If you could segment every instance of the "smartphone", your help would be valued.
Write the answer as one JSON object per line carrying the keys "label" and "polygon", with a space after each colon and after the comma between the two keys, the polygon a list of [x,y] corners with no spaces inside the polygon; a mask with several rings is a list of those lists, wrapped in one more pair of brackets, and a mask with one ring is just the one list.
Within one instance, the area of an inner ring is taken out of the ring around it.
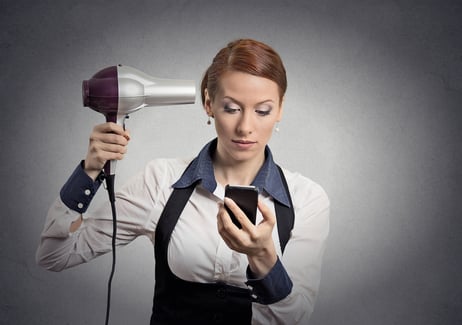
{"label": "smartphone", "polygon": [[[225,197],[231,198],[241,209],[246,215],[249,220],[254,224],[256,223],[256,217],[258,197],[258,189],[254,186],[246,186],[230,185],[225,186]],[[231,218],[234,224],[239,228],[241,228],[241,225],[232,212],[225,204],[225,207]]]}

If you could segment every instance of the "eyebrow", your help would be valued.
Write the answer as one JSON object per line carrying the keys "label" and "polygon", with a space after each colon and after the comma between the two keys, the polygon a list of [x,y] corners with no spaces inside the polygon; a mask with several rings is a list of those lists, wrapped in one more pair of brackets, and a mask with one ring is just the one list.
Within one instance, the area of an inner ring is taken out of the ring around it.
{"label": "eyebrow", "polygon": [[[242,107],[244,106],[243,103],[230,96],[226,96],[222,97],[225,99],[229,99],[234,102],[238,104],[238,105]],[[271,99],[267,99],[257,103],[256,103],[255,107],[256,106],[269,102],[273,103],[275,102]]]}

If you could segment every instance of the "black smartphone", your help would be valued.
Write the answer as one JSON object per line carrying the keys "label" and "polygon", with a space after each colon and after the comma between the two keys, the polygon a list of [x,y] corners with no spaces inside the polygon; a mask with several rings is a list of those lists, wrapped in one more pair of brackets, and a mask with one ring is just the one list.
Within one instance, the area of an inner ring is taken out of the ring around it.
{"label": "black smartphone", "polygon": [[[258,197],[258,189],[254,186],[246,186],[230,185],[225,186],[225,197],[231,198],[241,209],[246,215],[250,221],[254,224],[256,223],[256,217]],[[232,212],[225,204],[225,207],[231,218],[234,224],[239,228],[241,228],[241,225]]]}

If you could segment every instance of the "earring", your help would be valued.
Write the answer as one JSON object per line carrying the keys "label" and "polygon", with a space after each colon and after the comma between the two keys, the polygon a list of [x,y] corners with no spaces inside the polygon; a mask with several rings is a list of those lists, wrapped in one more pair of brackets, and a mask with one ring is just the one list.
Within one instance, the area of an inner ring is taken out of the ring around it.
{"label": "earring", "polygon": [[279,126],[279,121],[275,128],[275,132],[279,132],[280,131]]}
{"label": "earring", "polygon": [[208,115],[207,125],[211,125],[211,118],[214,118],[214,114],[209,114],[211,115]]}

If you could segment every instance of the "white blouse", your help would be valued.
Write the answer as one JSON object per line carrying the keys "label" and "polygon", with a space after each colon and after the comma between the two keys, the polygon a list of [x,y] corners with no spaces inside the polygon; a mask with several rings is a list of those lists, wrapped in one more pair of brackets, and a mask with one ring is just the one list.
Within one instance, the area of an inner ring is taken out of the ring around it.
{"label": "white blouse", "polygon": [[[302,175],[283,169],[291,194],[295,215],[294,229],[282,256],[276,224],[272,233],[279,257],[293,283],[292,292],[282,300],[270,305],[252,304],[253,313],[252,324],[307,324],[313,309],[319,286],[322,259],[329,230],[329,200],[323,189],[317,184]],[[218,202],[222,202],[224,195],[224,188],[219,184],[212,194],[199,184],[192,194],[172,234],[168,249],[168,263],[173,273],[185,280],[199,282],[211,282],[220,281],[234,286],[245,287],[246,277],[247,257],[230,249],[221,238],[217,230],[217,222]],[[81,214],[70,209],[58,198],[49,210],[37,254],[37,262],[48,270],[58,271],[86,262],[98,256],[111,251],[112,221],[111,209],[108,203],[91,212],[83,214],[83,223],[75,233],[69,233],[70,224]],[[116,193],[116,200],[118,228],[117,233],[117,245],[126,245],[140,235],[147,236],[153,244],[157,222],[164,207],[173,189],[171,185],[178,180],[188,164],[189,160],[173,159],[156,159],[147,164],[144,171],[135,176]],[[273,199],[264,193],[259,198],[274,211]],[[262,218],[260,214],[257,217],[257,224]]]}

